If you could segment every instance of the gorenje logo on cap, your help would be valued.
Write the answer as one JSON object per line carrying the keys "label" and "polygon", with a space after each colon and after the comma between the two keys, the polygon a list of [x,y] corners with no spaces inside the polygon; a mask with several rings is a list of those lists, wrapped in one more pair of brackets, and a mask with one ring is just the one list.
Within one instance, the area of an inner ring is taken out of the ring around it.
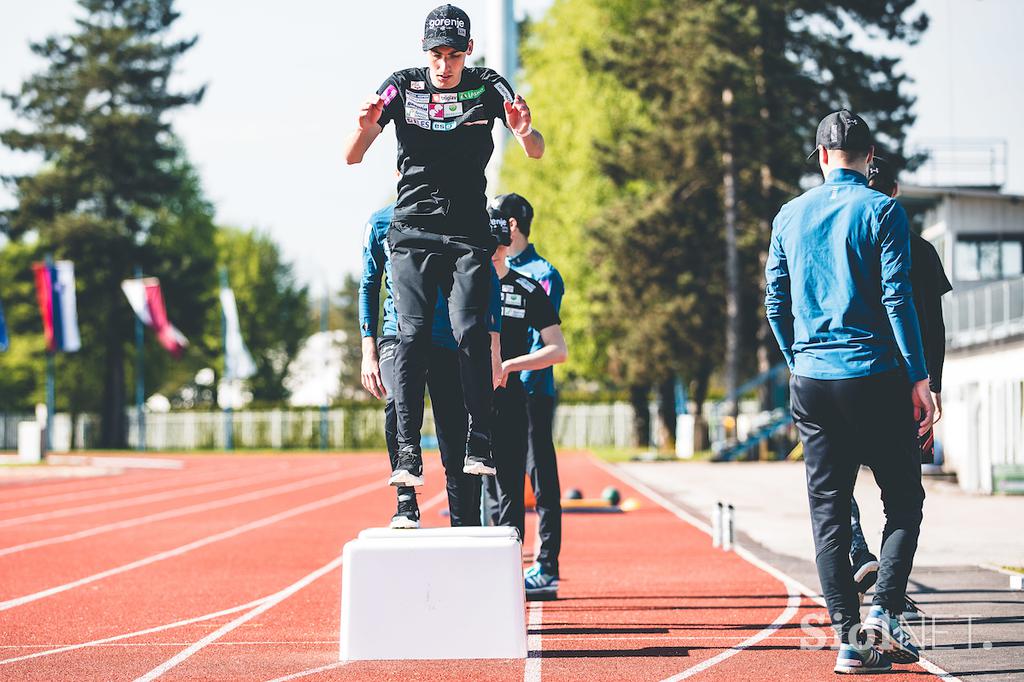
{"label": "gorenje logo on cap", "polygon": [[427,20],[429,28],[448,28],[452,27],[459,28],[465,28],[465,23],[462,19],[456,18],[436,18]]}

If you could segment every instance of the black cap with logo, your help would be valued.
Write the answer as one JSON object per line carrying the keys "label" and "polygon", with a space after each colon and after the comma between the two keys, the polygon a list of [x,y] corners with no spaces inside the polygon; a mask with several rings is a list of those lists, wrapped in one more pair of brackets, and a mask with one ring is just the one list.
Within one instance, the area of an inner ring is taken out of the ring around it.
{"label": "black cap with logo", "polygon": [[488,212],[490,220],[490,233],[497,241],[500,246],[507,246],[511,245],[511,229],[508,220],[508,216],[504,215],[501,211],[492,206],[488,208]]}
{"label": "black cap with logo", "polygon": [[846,109],[831,113],[822,119],[817,128],[815,148],[808,156],[808,161],[816,154],[819,147],[823,147],[828,150],[837,150],[861,152],[867,152],[873,144],[871,132],[866,122],[858,115]]}
{"label": "black cap with logo", "polygon": [[887,158],[875,155],[869,168],[868,177],[869,187],[876,189],[884,194],[891,196],[896,186],[898,172],[896,166]]}
{"label": "black cap with logo", "polygon": [[468,15],[461,9],[449,4],[445,4],[436,8],[429,13],[425,21],[423,43],[423,50],[427,51],[440,46],[447,46],[461,52],[467,51],[470,38],[470,20]]}
{"label": "black cap with logo", "polygon": [[491,208],[495,209],[502,215],[508,218],[516,218],[518,227],[527,234],[534,215],[534,211],[532,205],[523,197],[515,193],[507,193],[509,194],[498,195],[490,204]]}

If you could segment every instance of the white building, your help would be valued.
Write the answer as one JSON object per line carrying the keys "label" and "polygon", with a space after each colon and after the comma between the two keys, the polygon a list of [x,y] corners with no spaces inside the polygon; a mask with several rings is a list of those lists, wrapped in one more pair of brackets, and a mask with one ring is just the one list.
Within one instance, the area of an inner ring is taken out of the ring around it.
{"label": "white building", "polygon": [[986,493],[1024,489],[1024,197],[1002,193],[996,190],[931,187],[905,187],[900,198],[924,237],[934,244],[955,290],[944,298],[947,350],[943,381],[944,416],[935,430],[943,445],[947,469],[956,471],[960,485],[967,491]]}

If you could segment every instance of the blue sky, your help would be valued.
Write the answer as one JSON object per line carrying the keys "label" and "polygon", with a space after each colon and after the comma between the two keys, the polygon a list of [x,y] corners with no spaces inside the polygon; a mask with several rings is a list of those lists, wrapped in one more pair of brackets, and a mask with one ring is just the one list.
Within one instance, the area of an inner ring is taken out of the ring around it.
{"label": "blue sky", "polygon": [[[419,47],[423,18],[437,0],[392,0],[369,3],[294,0],[288,3],[259,3],[223,0],[179,0],[179,33],[201,35],[198,45],[181,61],[177,81],[182,87],[209,84],[207,96],[200,106],[177,114],[173,121],[202,177],[221,223],[261,229],[274,236],[302,278],[319,290],[325,281],[335,288],[345,273],[359,271],[362,227],[367,216],[393,196],[394,139],[390,129],[380,138],[362,165],[346,167],[341,156],[342,141],[353,126],[358,105],[392,71],[424,62]],[[1024,23],[1024,0],[924,0],[918,4],[932,16],[932,27],[919,46],[902,49],[904,68],[916,81],[918,122],[910,133],[910,142],[940,138],[1000,138],[1008,141],[1010,165],[1006,190],[1024,194],[1024,128],[1019,125],[1024,89],[1020,87],[1024,48],[1017,32]],[[12,90],[40,65],[27,50],[27,41],[70,30],[77,8],[73,0],[0,0],[0,90]],[[472,16],[478,51],[485,55],[489,0],[464,0],[460,4]],[[32,168],[38,161],[0,148],[0,174]],[[551,0],[519,0],[517,12],[540,16]],[[5,103],[0,105],[0,129],[13,124]],[[11,205],[10,195],[0,189],[0,206]]]}

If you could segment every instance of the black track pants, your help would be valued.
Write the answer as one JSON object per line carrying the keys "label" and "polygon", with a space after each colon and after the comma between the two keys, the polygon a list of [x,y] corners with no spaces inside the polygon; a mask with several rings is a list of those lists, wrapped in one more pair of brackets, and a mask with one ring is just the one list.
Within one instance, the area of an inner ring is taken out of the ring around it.
{"label": "black track pants", "polygon": [[447,295],[454,337],[458,344],[459,372],[466,410],[470,416],[466,448],[475,454],[487,455],[491,439],[492,380],[490,360],[490,341],[486,320],[491,284],[490,259],[494,244],[488,240],[435,234],[395,220],[388,233],[393,292],[399,328],[395,359],[395,398],[397,418],[397,442],[400,449],[411,447],[419,450],[426,376],[431,346],[431,328],[438,287]]}
{"label": "black track pants", "polygon": [[797,376],[791,379],[793,415],[803,443],[811,521],[816,549],[816,561],[822,590],[834,625],[846,642],[849,631],[860,623],[859,606],[849,555],[851,543],[851,500],[858,468],[862,463],[870,467],[881,490],[885,519],[874,602],[896,613],[901,613],[919,536],[925,494],[921,481],[920,456],[917,446],[910,385],[902,372],[893,371],[862,378],[839,380],[818,380]]}

